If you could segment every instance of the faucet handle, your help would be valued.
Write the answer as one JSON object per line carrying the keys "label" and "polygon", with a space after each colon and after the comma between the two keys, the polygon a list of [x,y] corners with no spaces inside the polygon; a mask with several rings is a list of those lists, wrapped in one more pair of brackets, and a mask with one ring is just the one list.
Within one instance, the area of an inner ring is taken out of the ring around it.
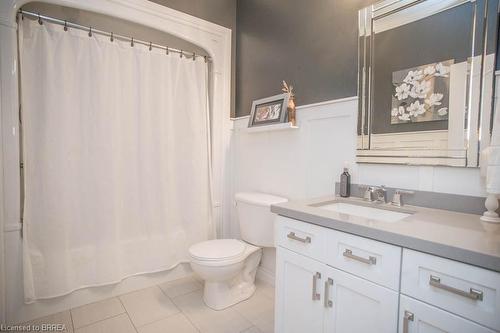
{"label": "faucet handle", "polygon": [[362,186],[358,187],[361,189],[365,189],[364,195],[363,199],[367,201],[373,201],[373,197],[374,187],[372,186]]}
{"label": "faucet handle", "polygon": [[410,195],[415,193],[416,192],[412,191],[397,189],[394,194],[391,204],[400,207],[404,205],[403,196],[403,194],[408,194]]}

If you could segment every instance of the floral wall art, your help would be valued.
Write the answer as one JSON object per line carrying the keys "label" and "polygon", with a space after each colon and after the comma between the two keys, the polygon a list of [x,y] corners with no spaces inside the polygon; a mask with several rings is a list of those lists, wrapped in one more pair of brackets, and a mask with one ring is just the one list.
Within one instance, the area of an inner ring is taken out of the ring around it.
{"label": "floral wall art", "polygon": [[403,70],[397,71],[392,73],[392,83],[394,87],[392,97],[391,124],[395,124],[444,120],[448,120],[449,107],[450,67],[455,60],[448,60],[441,62],[428,64]]}

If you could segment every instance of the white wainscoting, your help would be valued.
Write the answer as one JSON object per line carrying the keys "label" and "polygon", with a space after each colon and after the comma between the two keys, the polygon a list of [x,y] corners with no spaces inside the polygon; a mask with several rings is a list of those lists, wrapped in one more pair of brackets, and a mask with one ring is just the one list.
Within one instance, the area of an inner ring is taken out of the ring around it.
{"label": "white wainscoting", "polygon": [[[431,191],[476,196],[485,196],[478,169],[422,166],[363,164],[355,165],[356,139],[357,97],[354,97],[298,107],[297,113],[297,129],[286,131],[274,131],[253,133],[241,130],[247,126],[248,117],[233,119],[233,132],[231,138],[231,196],[240,191],[261,191],[286,197],[292,200],[334,194],[334,183],[338,180],[345,162],[349,162],[353,183],[381,185],[426,191]],[[274,274],[275,253],[274,249],[265,249],[260,275],[268,279],[270,274]],[[235,207],[231,204],[230,223],[223,228],[225,237],[239,237],[239,227]]]}

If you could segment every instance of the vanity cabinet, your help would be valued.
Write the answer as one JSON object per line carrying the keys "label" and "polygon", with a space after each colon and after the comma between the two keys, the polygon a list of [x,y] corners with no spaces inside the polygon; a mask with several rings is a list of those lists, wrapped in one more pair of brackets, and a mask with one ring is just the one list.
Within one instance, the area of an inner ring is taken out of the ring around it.
{"label": "vanity cabinet", "polygon": [[[388,288],[328,265],[329,255],[328,251],[330,230],[278,216],[276,235],[277,239],[276,308],[275,333],[314,333],[319,332],[332,333],[377,332],[384,333],[397,331],[398,293]],[[370,267],[375,265],[370,262],[370,256],[365,263],[362,259],[364,245],[351,240],[348,244],[351,251],[350,256],[344,258],[352,263],[355,270],[360,269],[358,265]],[[396,260],[399,266],[400,255]],[[345,246],[346,242],[339,242]],[[381,255],[377,251],[379,259]]]}
{"label": "vanity cabinet", "polygon": [[319,262],[293,252],[282,248],[277,248],[277,263],[276,272],[278,279],[276,282],[276,332],[303,333],[319,333],[323,332],[323,325],[325,313],[322,301],[322,282],[325,275],[325,265]]}
{"label": "vanity cabinet", "polygon": [[275,230],[277,252],[275,333],[362,333],[366,332],[375,333],[418,333],[444,332],[463,333],[500,332],[500,273],[389,244],[284,217],[279,215],[276,219]]}
{"label": "vanity cabinet", "polygon": [[427,333],[450,332],[479,333],[494,333],[494,331],[446,311],[414,299],[401,294],[400,300],[399,329],[398,333]]}

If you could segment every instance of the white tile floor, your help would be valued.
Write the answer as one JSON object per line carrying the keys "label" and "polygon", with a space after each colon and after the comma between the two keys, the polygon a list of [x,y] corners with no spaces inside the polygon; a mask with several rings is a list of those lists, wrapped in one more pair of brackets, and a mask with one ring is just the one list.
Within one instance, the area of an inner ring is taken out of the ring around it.
{"label": "white tile floor", "polygon": [[266,284],[257,282],[257,290],[251,298],[232,307],[221,311],[216,311],[209,308],[202,301],[202,282],[192,277],[188,277],[127,294],[86,305],[46,317],[37,319],[24,324],[65,324],[66,332],[85,333],[154,333],[158,332],[167,333],[272,333],[274,324],[274,288]]}

